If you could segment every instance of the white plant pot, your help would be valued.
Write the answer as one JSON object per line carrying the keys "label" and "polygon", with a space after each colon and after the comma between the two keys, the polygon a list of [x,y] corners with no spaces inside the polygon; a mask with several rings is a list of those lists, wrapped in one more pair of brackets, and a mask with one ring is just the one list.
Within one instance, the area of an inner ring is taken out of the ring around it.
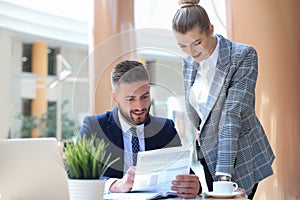
{"label": "white plant pot", "polygon": [[106,180],[86,179],[68,179],[69,192],[70,200],[103,200],[105,181]]}

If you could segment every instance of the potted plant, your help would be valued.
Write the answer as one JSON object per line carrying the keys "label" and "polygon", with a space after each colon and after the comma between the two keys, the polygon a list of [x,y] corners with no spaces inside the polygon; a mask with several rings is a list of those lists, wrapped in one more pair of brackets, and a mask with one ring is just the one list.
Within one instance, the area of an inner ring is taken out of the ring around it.
{"label": "potted plant", "polygon": [[85,135],[81,137],[78,137],[76,141],[72,141],[66,144],[65,151],[66,166],[68,171],[69,180],[68,180],[70,196],[70,200],[98,200],[103,199],[103,195],[105,180],[102,180],[101,178],[107,169],[119,159],[119,158],[111,160],[111,153],[107,154],[106,149],[108,145],[104,141],[103,139],[96,138],[94,135],[89,138],[88,139]]}

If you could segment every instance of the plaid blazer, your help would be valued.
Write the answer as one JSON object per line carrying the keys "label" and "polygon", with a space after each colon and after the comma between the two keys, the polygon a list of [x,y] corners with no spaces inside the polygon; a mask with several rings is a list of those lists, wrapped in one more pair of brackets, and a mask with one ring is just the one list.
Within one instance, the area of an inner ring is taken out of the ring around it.
{"label": "plaid blazer", "polygon": [[192,122],[200,131],[200,156],[205,158],[210,172],[214,180],[218,180],[214,173],[219,172],[228,173],[232,175],[232,181],[238,183],[239,187],[245,189],[247,194],[250,194],[254,184],[273,174],[273,171],[271,166],[275,158],[263,128],[255,113],[255,89],[258,71],[257,60],[257,55],[255,49],[249,46],[231,41],[217,34],[220,41],[219,55],[216,67],[216,71],[203,114],[203,118],[201,121],[194,108],[189,104],[190,89],[195,80],[197,69],[199,64],[188,57],[183,62],[183,70],[185,90],[185,99],[188,114]]}

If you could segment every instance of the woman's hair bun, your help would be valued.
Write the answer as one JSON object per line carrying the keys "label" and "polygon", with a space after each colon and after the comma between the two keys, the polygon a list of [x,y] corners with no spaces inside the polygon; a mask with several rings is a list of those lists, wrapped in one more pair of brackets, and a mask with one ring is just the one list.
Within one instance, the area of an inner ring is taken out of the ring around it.
{"label": "woman's hair bun", "polygon": [[178,3],[181,8],[190,6],[194,6],[199,4],[200,0],[178,0]]}

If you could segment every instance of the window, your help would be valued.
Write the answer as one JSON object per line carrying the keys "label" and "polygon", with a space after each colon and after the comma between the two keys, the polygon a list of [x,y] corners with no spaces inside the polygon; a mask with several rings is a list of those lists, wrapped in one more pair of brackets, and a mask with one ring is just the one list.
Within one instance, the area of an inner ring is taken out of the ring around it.
{"label": "window", "polygon": [[19,117],[20,120],[22,120],[21,130],[20,133],[20,137],[24,138],[28,138],[32,136],[31,135],[32,129],[36,127],[35,117],[33,116],[32,115],[31,111],[32,99],[22,99],[22,113]]}
{"label": "window", "polygon": [[[25,72],[32,72],[32,44],[23,44],[22,61],[22,71]],[[48,75],[55,75],[57,74],[56,65],[56,56],[58,52],[58,49],[54,48],[48,48],[47,54],[48,52]]]}
{"label": "window", "polygon": [[48,110],[45,115],[45,124],[46,128],[45,132],[48,134],[45,136],[50,137],[56,137],[56,114],[57,106],[56,102],[48,102]]}
{"label": "window", "polygon": [[20,135],[21,133],[20,137],[25,138],[30,138],[32,133],[33,128],[39,128],[40,136],[43,137],[56,137],[56,102],[48,102],[48,110],[41,116],[36,116],[32,115],[31,108],[32,110],[32,99],[22,99],[22,114],[21,114],[19,119],[23,120],[22,121],[22,125]]}
{"label": "window", "polygon": [[48,48],[48,75],[55,75],[57,74],[56,63],[56,56],[58,53],[58,49],[52,48]]}
{"label": "window", "polygon": [[32,72],[32,59],[31,61],[32,55],[31,57],[32,53],[32,45],[30,44],[23,44],[22,61],[22,71],[25,72]]}

